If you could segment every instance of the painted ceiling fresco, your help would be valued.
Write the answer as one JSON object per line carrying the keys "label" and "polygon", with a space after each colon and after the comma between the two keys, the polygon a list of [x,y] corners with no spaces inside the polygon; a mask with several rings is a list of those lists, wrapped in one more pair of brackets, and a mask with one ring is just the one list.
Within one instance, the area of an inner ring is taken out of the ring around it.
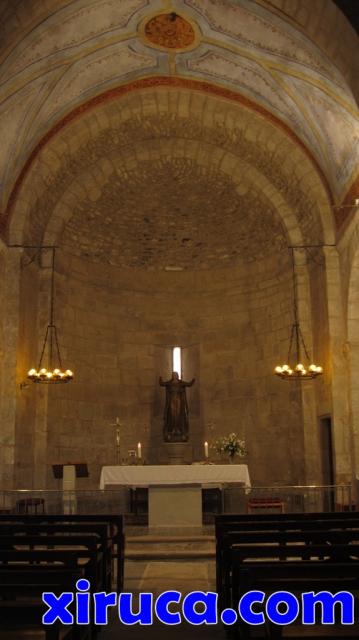
{"label": "painted ceiling fresco", "polygon": [[[320,48],[302,32],[287,21],[263,2],[248,0],[107,0],[51,0],[45,13],[29,16],[26,28],[15,30],[17,40],[5,33],[0,68],[0,130],[1,142],[0,167],[1,209],[5,211],[13,187],[31,152],[46,133],[71,111],[103,92],[136,79],[158,76],[177,76],[207,82],[238,92],[276,117],[294,132],[310,152],[326,177],[335,199],[340,203],[358,173],[359,145],[359,122],[357,105],[345,77]],[[171,20],[175,22],[177,13],[182,22],[172,29]],[[7,15],[4,9],[2,18],[5,25]]]}

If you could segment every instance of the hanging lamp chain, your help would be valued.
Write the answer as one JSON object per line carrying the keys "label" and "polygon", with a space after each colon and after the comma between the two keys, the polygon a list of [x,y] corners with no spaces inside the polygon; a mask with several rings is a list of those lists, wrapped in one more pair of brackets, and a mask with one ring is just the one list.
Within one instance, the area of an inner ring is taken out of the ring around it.
{"label": "hanging lamp chain", "polygon": [[51,273],[50,296],[50,343],[49,364],[51,370],[53,367],[53,342],[54,320],[54,276],[55,254],[55,249],[52,249]]}
{"label": "hanging lamp chain", "polygon": [[292,326],[289,348],[288,355],[288,363],[292,354],[292,349],[294,340],[295,338],[296,358],[296,362],[300,364],[300,359],[301,347],[302,347],[307,360],[310,361],[309,353],[308,353],[300,326],[299,320],[298,305],[298,286],[297,275],[295,267],[294,247],[291,247],[292,269],[293,291],[293,300],[294,322]]}
{"label": "hanging lamp chain", "polygon": [[[54,358],[54,351],[57,358],[56,363],[61,371],[62,369],[62,363],[59,346],[57,331],[54,318],[55,318],[54,306],[55,288],[55,258],[56,246],[45,247],[52,250],[51,268],[50,289],[50,312],[49,323],[47,326],[39,362],[38,371],[42,370],[41,369],[47,343],[49,343],[49,357],[48,359],[50,372],[53,368]],[[72,372],[66,372],[66,378],[62,375],[61,380],[66,381],[73,378]]]}
{"label": "hanging lamp chain", "polygon": [[292,268],[293,288],[293,298],[294,320],[294,324],[292,329],[292,333],[295,333],[296,358],[296,362],[299,363],[300,361],[300,349],[299,330],[300,332],[298,314],[297,291],[297,277],[295,267],[295,262],[294,249],[291,247]]}
{"label": "hanging lamp chain", "polygon": [[[291,251],[292,266],[293,296],[293,309],[294,321],[292,325],[287,359],[287,363],[283,365],[276,365],[274,373],[282,378],[287,380],[310,379],[314,378],[323,372],[322,367],[311,363],[309,355],[299,323],[298,302],[298,286],[297,275],[295,267],[295,262],[294,249],[307,248],[305,247],[293,247],[288,247]],[[301,348],[306,357],[307,365],[303,365],[300,358]],[[290,364],[295,350],[296,360],[295,366],[292,368]]]}
{"label": "hanging lamp chain", "polygon": [[50,325],[53,326],[54,324],[54,284],[55,262],[55,252],[56,250],[54,246],[52,249],[51,277],[50,298]]}
{"label": "hanging lamp chain", "polygon": [[[56,327],[54,323],[54,285],[55,263],[55,249],[53,246],[52,250],[51,271],[50,298],[50,323],[49,327],[50,331],[50,346],[49,361],[50,369],[54,368],[53,367],[53,350],[54,334],[55,336],[55,341],[57,352],[58,359],[60,359],[59,348],[58,344]],[[61,362],[58,363],[61,369]]]}
{"label": "hanging lamp chain", "polygon": [[[28,262],[22,266],[26,267],[33,263],[42,250],[52,250],[51,276],[50,283],[50,314],[49,323],[47,327],[39,361],[38,370],[33,368],[28,371],[27,377],[35,383],[66,383],[73,380],[74,375],[72,371],[68,369],[63,372],[57,333],[57,329],[54,320],[54,288],[55,282],[54,278],[55,272],[55,251],[57,247],[54,245],[29,245],[11,244],[7,248],[22,249],[34,249],[37,251]],[[49,370],[41,367],[45,353],[47,342],[49,339]],[[54,346],[55,346],[58,362],[60,368],[52,369],[53,364]]]}
{"label": "hanging lamp chain", "polygon": [[43,345],[39,363],[39,371],[41,368],[42,362],[45,352],[47,341],[49,339],[49,356],[48,360],[50,369],[53,369],[53,363],[54,341],[56,349],[59,366],[62,368],[62,366],[57,335],[57,330],[54,321],[54,290],[55,278],[54,280],[55,272],[55,258],[56,246],[50,247],[52,252],[51,263],[50,294],[50,321],[47,326]]}

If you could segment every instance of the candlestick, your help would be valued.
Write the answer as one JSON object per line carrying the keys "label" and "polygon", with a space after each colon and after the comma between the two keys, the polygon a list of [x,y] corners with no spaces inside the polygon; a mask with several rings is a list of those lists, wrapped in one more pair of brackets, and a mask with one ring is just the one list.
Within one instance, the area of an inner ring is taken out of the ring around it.
{"label": "candlestick", "polygon": [[206,440],[204,443],[204,454],[205,458],[208,458],[209,456],[209,452],[208,443]]}
{"label": "candlestick", "polygon": [[137,455],[138,459],[141,459],[142,457],[142,447],[140,441],[137,445]]}
{"label": "candlestick", "polygon": [[116,436],[115,434],[116,440],[116,464],[119,465],[121,464],[121,430],[123,427],[120,422],[120,418],[116,417],[115,421],[111,426],[116,428]]}

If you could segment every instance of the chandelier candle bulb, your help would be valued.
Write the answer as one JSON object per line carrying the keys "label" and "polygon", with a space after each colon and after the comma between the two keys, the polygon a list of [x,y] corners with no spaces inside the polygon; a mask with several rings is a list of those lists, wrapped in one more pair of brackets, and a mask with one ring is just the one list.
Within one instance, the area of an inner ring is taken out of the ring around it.
{"label": "chandelier candle bulb", "polygon": [[208,442],[206,442],[208,441],[204,442],[204,455],[207,460],[209,456],[209,453]]}
{"label": "chandelier candle bulb", "polygon": [[120,431],[118,428],[116,431],[116,442],[118,448],[120,445]]}
{"label": "chandelier candle bulb", "polygon": [[142,447],[140,441],[137,445],[137,455],[138,459],[141,459],[142,457]]}

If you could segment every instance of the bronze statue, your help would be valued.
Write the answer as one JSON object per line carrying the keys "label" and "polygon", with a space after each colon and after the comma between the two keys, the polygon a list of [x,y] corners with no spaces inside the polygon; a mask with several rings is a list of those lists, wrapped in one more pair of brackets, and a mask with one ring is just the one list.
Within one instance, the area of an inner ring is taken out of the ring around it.
{"label": "bronze statue", "polygon": [[195,381],[194,377],[189,383],[180,379],[177,372],[173,372],[171,380],[163,381],[161,377],[159,379],[159,384],[166,387],[166,400],[164,414],[164,440],[168,442],[184,442],[188,441],[188,432],[189,428],[188,413],[188,407],[186,395],[186,387],[192,386]]}

